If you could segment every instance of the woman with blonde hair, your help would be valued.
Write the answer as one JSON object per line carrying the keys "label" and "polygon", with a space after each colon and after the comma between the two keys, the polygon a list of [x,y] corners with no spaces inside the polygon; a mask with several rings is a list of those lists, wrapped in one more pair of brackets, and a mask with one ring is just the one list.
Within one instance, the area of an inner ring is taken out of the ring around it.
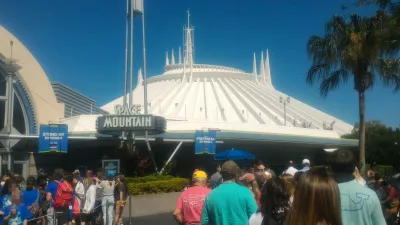
{"label": "woman with blonde hair", "polygon": [[310,170],[302,175],[299,181],[296,185],[295,197],[291,208],[285,222],[285,225],[342,225],[340,195],[338,186],[333,177],[324,170]]}

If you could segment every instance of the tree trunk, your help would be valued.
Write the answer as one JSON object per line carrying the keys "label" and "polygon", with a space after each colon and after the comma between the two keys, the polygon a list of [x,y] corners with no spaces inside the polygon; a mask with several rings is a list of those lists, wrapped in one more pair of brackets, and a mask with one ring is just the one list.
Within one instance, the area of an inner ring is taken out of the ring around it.
{"label": "tree trunk", "polygon": [[360,172],[362,176],[365,176],[366,172],[365,152],[365,136],[366,132],[365,125],[365,92],[359,92],[359,158],[360,162],[362,165],[361,171]]}

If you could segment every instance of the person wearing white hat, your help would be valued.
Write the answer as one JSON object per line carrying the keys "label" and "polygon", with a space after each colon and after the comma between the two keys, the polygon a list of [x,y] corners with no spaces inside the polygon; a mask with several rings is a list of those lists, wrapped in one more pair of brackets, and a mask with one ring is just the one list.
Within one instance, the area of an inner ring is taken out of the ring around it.
{"label": "person wearing white hat", "polygon": [[299,170],[301,172],[305,172],[310,170],[310,160],[306,159],[305,159],[302,161],[303,169]]}

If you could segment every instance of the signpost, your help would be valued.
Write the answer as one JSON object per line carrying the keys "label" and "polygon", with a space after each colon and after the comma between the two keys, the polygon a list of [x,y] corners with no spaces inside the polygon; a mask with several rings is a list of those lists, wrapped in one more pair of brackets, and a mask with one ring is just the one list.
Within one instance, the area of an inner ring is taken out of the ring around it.
{"label": "signpost", "polygon": [[196,130],[195,135],[195,154],[215,154],[216,152],[216,130],[210,130],[206,131],[200,130]]}
{"label": "signpost", "polygon": [[68,126],[64,124],[53,124],[45,125],[41,124],[40,126],[39,141],[39,148],[38,152],[40,153],[51,152],[56,152],[67,153],[68,151]]}
{"label": "signpost", "polygon": [[142,133],[144,134],[146,130],[147,131],[152,134],[157,134],[164,133],[166,128],[166,122],[165,118],[157,116],[139,114],[141,110],[141,105],[134,105],[130,106],[126,105],[116,105],[115,108],[116,115],[105,115],[97,118],[97,132],[105,134],[109,134],[125,132],[134,132],[135,135]]}

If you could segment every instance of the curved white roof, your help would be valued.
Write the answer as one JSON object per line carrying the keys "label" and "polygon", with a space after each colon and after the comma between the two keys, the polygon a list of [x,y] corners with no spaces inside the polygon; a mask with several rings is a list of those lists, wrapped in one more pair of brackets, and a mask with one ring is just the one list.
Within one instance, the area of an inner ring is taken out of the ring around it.
{"label": "curved white roof", "polygon": [[[202,64],[195,64],[193,55],[194,49],[192,34],[193,28],[188,26],[185,30],[185,48],[183,55],[179,48],[179,60],[176,64],[173,49],[170,59],[167,52],[165,70],[163,74],[148,78],[148,113],[166,117],[168,121],[168,130],[190,130],[206,128],[217,128],[223,130],[233,130],[247,132],[256,132],[275,133],[332,137],[338,138],[340,134],[351,133],[353,126],[314,108],[290,96],[290,101],[287,95],[275,89],[272,84],[268,51],[265,60],[262,52],[260,61],[259,72],[257,72],[256,57],[254,53],[253,73],[247,73],[238,69],[221,66]],[[138,85],[134,90],[132,100],[134,104],[144,105],[144,94],[143,77],[139,70],[138,79]],[[115,104],[123,104],[123,96],[103,106],[102,108],[113,115]],[[284,102],[289,101],[286,105],[286,126],[285,121]],[[279,129],[284,125],[286,129]],[[332,129],[337,132],[328,131]]]}
{"label": "curved white roof", "polygon": [[[245,125],[247,131],[250,124],[256,125],[253,131],[260,132],[260,126],[269,126],[268,130],[273,126],[284,126],[284,108],[279,97],[286,99],[287,95],[277,90],[267,82],[262,82],[262,77],[229,68],[209,65],[193,65],[193,72],[189,72],[190,68],[185,69],[189,71],[184,75],[183,65],[166,66],[166,73],[148,79],[148,109],[150,114],[165,116],[168,119],[181,120],[181,126],[187,125],[186,130],[199,129],[191,126],[192,122],[214,124],[214,128],[236,130],[241,130],[241,124]],[[342,134],[351,132],[352,126],[334,117],[320,111],[290,96],[290,102],[286,106],[287,127],[308,127],[321,130],[334,122],[333,128],[337,133]],[[142,76],[139,71],[139,83],[133,92],[133,103],[143,105],[144,91]],[[114,114],[114,105],[123,103],[123,96],[103,106],[102,109]]]}

